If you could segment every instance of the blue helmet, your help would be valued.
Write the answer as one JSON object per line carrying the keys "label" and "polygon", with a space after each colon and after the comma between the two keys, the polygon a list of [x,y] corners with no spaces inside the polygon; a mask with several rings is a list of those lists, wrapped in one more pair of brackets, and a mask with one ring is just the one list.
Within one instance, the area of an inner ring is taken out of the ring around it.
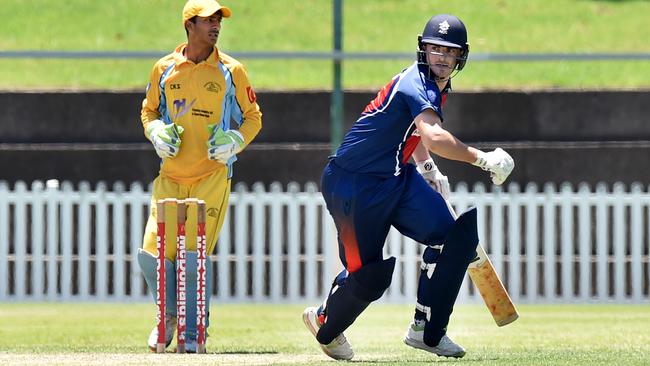
{"label": "blue helmet", "polygon": [[426,24],[421,35],[418,38],[418,62],[423,63],[427,63],[426,55],[424,52],[424,44],[434,44],[442,46],[458,48],[462,50],[461,56],[457,60],[456,70],[462,70],[466,63],[469,52],[469,44],[467,41],[467,32],[464,24],[459,18],[453,15],[445,14],[440,14],[432,17]]}

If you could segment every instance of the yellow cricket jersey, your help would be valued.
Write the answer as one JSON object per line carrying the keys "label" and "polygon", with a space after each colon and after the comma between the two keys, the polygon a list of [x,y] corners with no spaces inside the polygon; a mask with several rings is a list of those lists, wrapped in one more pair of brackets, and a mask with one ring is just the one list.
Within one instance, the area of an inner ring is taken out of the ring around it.
{"label": "yellow cricket jersey", "polygon": [[182,184],[192,184],[220,169],[229,169],[228,177],[232,175],[231,167],[236,158],[232,159],[226,166],[207,157],[208,124],[219,124],[223,130],[231,129],[231,121],[235,122],[239,131],[244,136],[244,146],[248,145],[261,130],[261,114],[254,91],[248,79],[244,66],[233,58],[221,52],[215,47],[208,59],[197,64],[187,60],[182,53],[187,44],[181,44],[170,54],[157,61],[153,68],[142,105],[141,118],[145,133],[149,122],[159,119],[168,124],[174,123],[183,127],[180,150],[177,156],[171,159],[163,159],[160,170],[160,175]]}

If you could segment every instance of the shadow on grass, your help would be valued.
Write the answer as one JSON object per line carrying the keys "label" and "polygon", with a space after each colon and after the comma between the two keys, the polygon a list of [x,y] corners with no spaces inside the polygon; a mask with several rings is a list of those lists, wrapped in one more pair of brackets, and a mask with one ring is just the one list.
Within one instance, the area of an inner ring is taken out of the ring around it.
{"label": "shadow on grass", "polygon": [[346,361],[346,363],[380,364],[389,364],[410,365],[414,365],[431,364],[432,362],[439,363],[453,363],[462,362],[463,364],[475,362],[483,362],[486,360],[480,359],[465,359],[447,358],[436,360],[435,359],[429,360],[405,360],[401,359],[389,360],[356,360]]}
{"label": "shadow on grass", "polygon": [[468,363],[473,363],[498,360],[498,357],[474,357],[464,358],[442,357],[437,358],[423,359],[355,359],[346,362],[352,363],[377,364],[389,364],[410,365],[431,364],[432,362],[439,363],[452,363],[461,362],[465,364]]}
{"label": "shadow on grass", "polygon": [[234,355],[264,355],[275,354],[279,354],[279,352],[275,351],[225,351],[221,352],[209,352],[207,353],[213,354]]}

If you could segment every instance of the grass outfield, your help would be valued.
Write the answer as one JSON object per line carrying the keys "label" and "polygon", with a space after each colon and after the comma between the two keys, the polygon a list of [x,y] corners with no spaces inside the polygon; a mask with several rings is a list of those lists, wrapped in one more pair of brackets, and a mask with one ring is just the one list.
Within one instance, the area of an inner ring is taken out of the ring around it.
{"label": "grass outfield", "polygon": [[[415,50],[415,38],[430,15],[445,12],[458,14],[468,25],[472,53],[583,52],[650,52],[650,45],[647,41],[647,16],[650,12],[650,1],[555,0],[458,0],[451,2],[411,0],[344,1],[344,47],[346,51],[411,52]],[[185,38],[179,15],[185,0],[123,0],[101,1],[3,0],[0,15],[4,23],[0,30],[0,50],[170,51]],[[248,51],[326,51],[332,48],[331,0],[249,0],[245,1],[223,0],[234,12],[233,18],[226,20],[219,44],[225,52]],[[612,62],[572,62],[471,62],[454,84],[457,89],[542,88],[627,88],[650,87],[650,61]],[[71,88],[144,89],[153,60],[52,60],[0,59],[0,89]],[[248,66],[253,84],[259,89],[300,89],[329,88],[331,84],[331,63],[326,61],[244,60]],[[350,89],[375,88],[384,84],[409,61],[346,61],[344,65],[344,86]]]}
{"label": "grass outfield", "polygon": [[[321,353],[313,338],[303,326],[301,320],[302,305],[214,305],[207,355],[158,355],[150,353],[144,343],[153,324],[153,305],[39,303],[35,304],[0,304],[0,364],[97,365],[185,364],[200,365],[322,365],[335,363]],[[469,351],[461,360],[441,358],[405,346],[400,340],[412,314],[410,306],[375,305],[364,313],[346,334],[355,348],[355,361],[360,364],[405,365],[424,365],[433,362],[467,363],[473,365],[645,365],[650,364],[650,308],[646,306],[564,305],[546,306],[520,306],[521,319],[509,326],[497,328],[482,305],[457,306],[450,327],[450,335]]]}

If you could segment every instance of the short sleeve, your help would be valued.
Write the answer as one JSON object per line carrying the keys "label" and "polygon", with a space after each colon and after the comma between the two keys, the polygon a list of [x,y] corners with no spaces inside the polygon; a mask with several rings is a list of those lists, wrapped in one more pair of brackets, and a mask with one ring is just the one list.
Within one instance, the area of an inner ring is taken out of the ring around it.
{"label": "short sleeve", "polygon": [[441,95],[435,86],[422,82],[422,80],[411,78],[407,78],[401,84],[398,92],[409,110],[413,119],[422,112],[427,109],[431,109],[443,120],[441,105]]}

